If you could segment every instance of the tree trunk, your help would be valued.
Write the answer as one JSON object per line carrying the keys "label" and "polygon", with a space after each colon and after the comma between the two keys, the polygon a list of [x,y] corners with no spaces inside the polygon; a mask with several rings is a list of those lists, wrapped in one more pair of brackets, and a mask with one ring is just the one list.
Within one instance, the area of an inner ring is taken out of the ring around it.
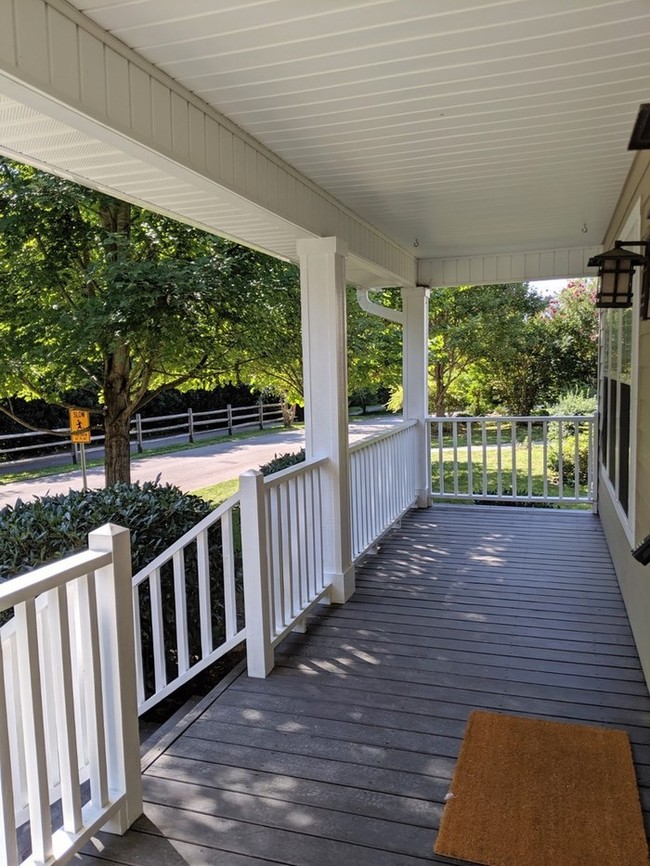
{"label": "tree trunk", "polygon": [[122,345],[112,354],[107,357],[104,390],[105,414],[105,468],[106,486],[119,482],[130,483],[130,442],[129,433],[131,412],[129,389],[130,360],[128,347]]}
{"label": "tree trunk", "polygon": [[443,365],[439,362],[435,364],[435,392],[436,414],[437,417],[441,417],[445,415],[446,391],[444,381],[444,372]]}
{"label": "tree trunk", "polygon": [[[120,482],[130,483],[130,446],[129,431],[132,408],[130,398],[130,381],[131,363],[129,346],[122,344],[104,358],[105,441],[105,470],[106,486]],[[107,244],[106,251],[109,260],[116,261],[125,256],[128,245],[131,211],[131,205],[127,202],[104,198],[100,211],[100,217],[104,228],[112,234],[114,242]]]}

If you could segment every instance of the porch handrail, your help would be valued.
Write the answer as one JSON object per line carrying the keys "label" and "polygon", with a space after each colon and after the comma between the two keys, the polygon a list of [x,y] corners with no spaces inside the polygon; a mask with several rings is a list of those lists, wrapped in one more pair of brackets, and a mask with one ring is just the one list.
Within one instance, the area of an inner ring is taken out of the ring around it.
{"label": "porch handrail", "polygon": [[[145,712],[218,659],[242,643],[246,637],[245,627],[241,623],[241,568],[238,564],[240,494],[236,493],[209,514],[134,576],[132,580],[138,704],[139,715]],[[223,613],[222,640],[215,640],[221,624],[216,612],[222,609]],[[191,563],[192,568],[190,593],[188,585],[187,565]],[[142,623],[149,625],[149,634],[145,633]]]}
{"label": "porch handrail", "polygon": [[567,415],[563,416],[492,416],[448,417],[430,416],[427,420],[431,430],[432,498],[450,500],[513,501],[561,504],[591,504],[595,503],[596,416]]}
{"label": "porch handrail", "polygon": [[[15,578],[0,586],[0,612],[13,608],[14,616],[0,630],[0,861],[14,866],[21,861],[16,828],[29,819],[32,852],[29,862],[66,863],[92,833],[101,828],[123,833],[142,810],[142,802],[130,604],[130,550],[128,530],[108,524],[89,534],[89,549]],[[62,827],[53,832],[50,805],[61,800]],[[82,783],[89,781],[90,800],[82,803]]]}
{"label": "porch handrail", "polygon": [[416,435],[417,421],[399,422],[389,429],[357,442],[350,447],[350,471],[352,546],[352,556],[355,561],[371,548],[378,540],[417,500],[417,487],[415,453],[418,443]]}
{"label": "porch handrail", "polygon": [[322,473],[327,469],[328,459],[322,458],[301,463],[264,478],[257,470],[251,470],[240,476],[240,490],[242,498],[243,545],[248,667],[249,676],[264,677],[272,669],[274,648],[293,630],[302,630],[308,613],[319,603],[329,599],[331,580],[324,572],[322,518]]}

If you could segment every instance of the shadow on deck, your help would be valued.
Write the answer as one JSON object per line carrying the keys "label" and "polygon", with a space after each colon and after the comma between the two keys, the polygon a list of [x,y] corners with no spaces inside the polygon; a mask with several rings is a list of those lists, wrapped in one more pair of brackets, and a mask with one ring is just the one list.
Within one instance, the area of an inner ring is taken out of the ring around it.
{"label": "shadow on deck", "polygon": [[146,814],[124,838],[102,834],[80,861],[154,866],[261,866],[275,863],[296,866],[413,866],[418,863],[449,862],[431,852],[468,714],[476,707],[626,729],[632,741],[646,822],[650,808],[650,702],[599,520],[591,514],[530,509],[441,506],[413,513],[357,571],[357,591],[347,606],[320,609],[306,635],[294,635],[277,650],[277,666],[268,680],[250,680],[244,674],[202,702],[201,711],[155,758],[144,774]]}

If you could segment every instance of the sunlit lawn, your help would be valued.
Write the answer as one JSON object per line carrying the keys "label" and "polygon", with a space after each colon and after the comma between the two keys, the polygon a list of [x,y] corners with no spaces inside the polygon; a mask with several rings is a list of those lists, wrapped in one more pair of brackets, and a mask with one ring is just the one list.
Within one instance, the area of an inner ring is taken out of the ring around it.
{"label": "sunlit lawn", "polygon": [[[454,476],[454,448],[442,447],[442,471],[443,485],[440,484],[441,470],[440,452],[436,442],[432,450],[432,483],[434,492],[456,496],[465,494],[468,499],[489,495],[512,496],[513,484],[513,451],[511,442],[492,447],[485,452],[485,463],[482,449],[471,448],[471,485],[467,444],[458,445],[456,483]],[[518,444],[515,450],[514,470],[517,496],[524,497],[560,496],[560,491],[557,474],[548,469],[545,473],[544,447],[542,443],[533,443],[529,453],[528,444]],[[562,496],[575,499],[575,486],[572,480],[564,482]],[[587,496],[587,485],[579,485],[579,494],[582,498]]]}
{"label": "sunlit lawn", "polygon": [[196,490],[192,491],[193,494],[198,496],[210,503],[212,508],[216,508],[223,502],[238,491],[239,487],[239,478],[235,478],[230,480],[225,481]]}

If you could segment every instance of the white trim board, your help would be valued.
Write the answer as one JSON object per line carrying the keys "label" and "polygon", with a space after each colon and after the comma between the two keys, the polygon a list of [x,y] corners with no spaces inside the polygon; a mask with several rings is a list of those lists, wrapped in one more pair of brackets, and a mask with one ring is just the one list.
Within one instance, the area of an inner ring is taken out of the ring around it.
{"label": "white trim board", "polygon": [[349,245],[348,280],[360,285],[414,285],[417,265],[412,253],[355,214],[246,133],[62,0],[5,0],[0,5],[0,95],[0,107],[5,109],[0,122],[0,141],[2,152],[79,181],[287,259],[296,260],[295,242],[303,237],[338,236]]}
{"label": "white trim board", "polygon": [[418,284],[432,287],[491,284],[596,276],[596,270],[587,266],[588,258],[602,251],[602,246],[573,247],[548,250],[514,251],[498,254],[455,258],[423,259],[418,262]]}

